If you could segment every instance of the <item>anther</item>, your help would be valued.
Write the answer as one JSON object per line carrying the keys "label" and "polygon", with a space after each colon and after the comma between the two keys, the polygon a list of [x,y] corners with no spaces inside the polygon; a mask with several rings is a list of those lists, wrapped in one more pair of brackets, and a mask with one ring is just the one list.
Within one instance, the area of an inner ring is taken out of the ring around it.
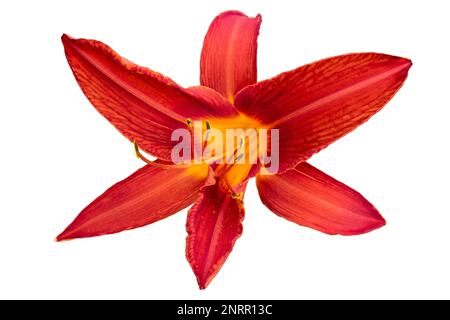
{"label": "anther", "polygon": [[202,147],[202,149],[205,149],[208,143],[210,136],[211,126],[208,120],[205,120],[206,130],[206,131],[203,144]]}
{"label": "anther", "polygon": [[205,139],[205,143],[203,147],[205,147],[208,141],[210,136],[211,126],[208,120],[205,120],[206,130]]}
{"label": "anther", "polygon": [[134,140],[133,143],[134,147],[135,155],[139,160],[140,158],[140,154],[138,146],[136,142]]}
{"label": "anther", "polygon": [[138,144],[137,144],[135,140],[133,143],[134,144],[134,148],[135,154],[137,158],[142,160],[146,163],[148,164],[152,164],[152,161],[149,160],[142,155],[139,150]]}
{"label": "anther", "polygon": [[243,192],[239,192],[239,193],[232,192],[231,194],[231,198],[234,199],[241,200],[243,196]]}
{"label": "anther", "polygon": [[236,163],[244,157],[244,153],[239,154],[236,158],[235,161],[235,163]]}
{"label": "anther", "polygon": [[186,118],[186,123],[189,128],[192,129],[192,120],[188,118],[187,120]]}
{"label": "anther", "polygon": [[240,139],[239,147],[238,151],[241,151],[242,147],[243,147],[244,139],[242,135],[241,134]]}

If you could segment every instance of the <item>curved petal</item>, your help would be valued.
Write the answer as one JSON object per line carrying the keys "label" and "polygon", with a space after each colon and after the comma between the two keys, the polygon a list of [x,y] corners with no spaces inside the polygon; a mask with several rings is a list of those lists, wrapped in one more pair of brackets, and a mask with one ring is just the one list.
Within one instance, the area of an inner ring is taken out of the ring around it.
{"label": "curved petal", "polygon": [[57,241],[79,238],[83,238],[115,233],[147,225],[165,218],[192,204],[198,197],[199,191],[208,177],[209,171],[207,165],[184,167],[163,168],[152,165],[146,165],[124,180],[114,185],[85,208],[67,228],[57,237]]}
{"label": "curved petal", "polygon": [[317,169],[305,162],[299,165],[294,169],[278,175],[257,176],[257,187],[262,202],[273,212],[278,215],[302,226],[309,227],[328,234],[357,235],[371,231],[385,225],[385,221],[373,205],[367,201],[364,197],[354,190]]}
{"label": "curved petal", "polygon": [[192,96],[196,98],[201,101],[207,105],[211,106],[220,110],[225,105],[227,105],[227,108],[234,110],[235,115],[239,115],[236,108],[218,92],[208,87],[204,86],[192,86],[187,88],[186,87],[186,91]]}
{"label": "curved petal", "polygon": [[229,100],[233,102],[235,93],[246,86],[255,83],[257,79],[257,39],[259,32],[260,25],[262,20],[260,14],[254,18],[250,18],[238,11],[227,11],[216,17],[211,24],[205,37],[201,56],[200,71],[200,81],[202,85],[207,86],[217,91]]}
{"label": "curved petal", "polygon": [[[188,234],[186,241],[186,256],[196,276],[200,289],[205,289],[218,272],[226,260],[233,248],[235,241],[242,235],[242,223],[245,211],[242,200],[232,198],[229,193],[221,189],[220,182],[213,185],[204,187],[199,198],[194,206],[189,210],[186,227]],[[244,191],[246,186],[245,184],[239,191]]]}
{"label": "curved petal", "polygon": [[274,128],[279,129],[279,137],[280,173],[307,159],[313,154],[351,131],[366,121],[383,107],[394,95],[404,82],[411,64],[410,60],[398,57],[374,53],[362,53],[360,54],[349,54],[322,60],[279,75],[273,78],[245,88],[236,97],[235,106],[242,112]]}
{"label": "curved petal", "polygon": [[235,116],[237,112],[225,98],[220,102],[214,98],[215,104],[209,104],[209,96],[217,94],[209,91],[203,91],[204,99],[191,94],[170,79],[149,69],[138,66],[121,57],[109,47],[98,41],[82,39],[75,39],[63,34],[62,39],[67,59],[77,81],[86,96],[97,110],[108,120],[126,137],[131,141],[136,141],[143,150],[161,159],[170,160],[170,153],[173,147],[177,142],[171,141],[171,133],[178,128],[185,128],[185,122],[187,118],[196,119]]}

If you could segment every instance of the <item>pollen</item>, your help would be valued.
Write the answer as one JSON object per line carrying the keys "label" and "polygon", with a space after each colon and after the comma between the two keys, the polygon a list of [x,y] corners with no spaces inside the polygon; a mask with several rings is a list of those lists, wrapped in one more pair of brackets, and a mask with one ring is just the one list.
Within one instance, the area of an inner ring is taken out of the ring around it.
{"label": "pollen", "polygon": [[243,192],[236,193],[232,192],[231,194],[231,198],[237,200],[242,200],[243,196]]}

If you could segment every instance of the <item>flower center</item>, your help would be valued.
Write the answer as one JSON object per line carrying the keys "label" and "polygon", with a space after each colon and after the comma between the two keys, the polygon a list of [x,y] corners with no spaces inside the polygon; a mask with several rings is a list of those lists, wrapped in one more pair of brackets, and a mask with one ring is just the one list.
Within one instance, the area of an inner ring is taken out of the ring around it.
{"label": "flower center", "polygon": [[268,141],[272,141],[272,136],[268,137],[268,128],[257,121],[243,115],[227,119],[208,119],[198,120],[186,119],[186,129],[177,129],[176,136],[184,138],[172,149],[172,163],[160,161],[154,162],[147,159],[141,154],[135,142],[135,150],[137,157],[149,164],[164,167],[184,167],[196,164],[207,164],[214,170],[215,176],[220,188],[230,193],[233,198],[240,199],[243,195],[242,191],[249,177],[256,173],[256,168],[264,168],[268,149]]}

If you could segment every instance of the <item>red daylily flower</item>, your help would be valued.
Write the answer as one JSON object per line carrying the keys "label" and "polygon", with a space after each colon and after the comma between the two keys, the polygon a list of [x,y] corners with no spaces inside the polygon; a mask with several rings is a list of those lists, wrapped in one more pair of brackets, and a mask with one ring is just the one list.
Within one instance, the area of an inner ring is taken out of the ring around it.
{"label": "red daylily flower", "polygon": [[[93,106],[127,138],[146,152],[158,158],[156,162],[150,162],[126,179],[114,185],[85,208],[67,228],[57,237],[57,241],[110,234],[150,224],[173,214],[194,203],[188,212],[186,256],[196,276],[200,289],[206,288],[224,263],[241,233],[244,214],[243,197],[249,178],[256,176],[257,186],[262,202],[274,213],[298,224],[330,234],[355,235],[371,231],[384,225],[385,221],[373,205],[357,192],[305,162],[312,155],[353,130],[381,109],[401,87],[412,63],[408,59],[377,53],[347,54],[318,61],[257,83],[257,39],[262,16],[251,18],[237,11],[227,11],[215,18],[206,35],[201,56],[200,73],[201,87],[182,88],[169,78],[146,68],[138,66],[121,57],[109,47],[98,41],[72,38],[64,34],[62,40],[68,62],[80,87]],[[269,175],[260,174],[261,165],[230,164],[210,165],[203,163],[189,165],[171,164],[171,151],[177,142],[170,140],[174,129],[184,128],[193,120],[207,121],[207,125],[217,128],[279,128],[279,174]]]}

